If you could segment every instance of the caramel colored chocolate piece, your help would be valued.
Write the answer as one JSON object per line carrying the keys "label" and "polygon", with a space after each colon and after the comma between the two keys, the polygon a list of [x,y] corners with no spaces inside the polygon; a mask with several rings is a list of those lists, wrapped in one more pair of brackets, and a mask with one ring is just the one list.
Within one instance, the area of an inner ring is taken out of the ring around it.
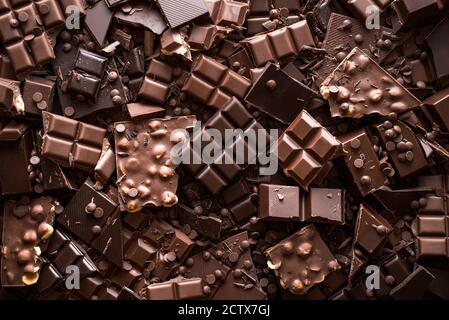
{"label": "caramel colored chocolate piece", "polygon": [[2,286],[6,287],[11,286],[29,286],[35,284],[38,280],[41,266],[39,257],[44,249],[43,242],[52,236],[56,201],[50,197],[44,197],[31,200],[27,198],[20,202],[10,201],[6,202],[4,208],[3,239],[2,258],[1,256],[2,267],[1,274]]}
{"label": "caramel colored chocolate piece", "polygon": [[170,207],[175,205],[178,201],[176,194],[178,180],[178,176],[175,170],[177,166],[171,161],[171,150],[179,141],[171,141],[171,135],[174,130],[180,129],[185,130],[193,128],[196,122],[195,117],[177,117],[165,119],[150,119],[137,122],[123,122],[115,123],[115,135],[116,157],[120,207],[122,211],[136,212],[141,210],[146,205]]}
{"label": "caramel colored chocolate piece", "polygon": [[[329,274],[340,269],[340,266],[319,234],[314,225],[310,225],[305,227],[291,236],[267,250],[265,253],[268,259],[268,264],[269,268],[275,271],[279,278],[281,286],[294,294],[299,295],[303,294],[310,290],[313,286],[324,281]],[[307,272],[301,272],[304,270],[311,270]]]}
{"label": "caramel colored chocolate piece", "polygon": [[385,115],[392,113],[400,114],[417,107],[421,102],[416,98],[373,60],[360,49],[355,48],[348,55],[325,81],[321,85],[320,91],[323,97],[328,100],[331,108],[331,113],[333,117],[345,117],[360,118],[366,115],[374,114]]}

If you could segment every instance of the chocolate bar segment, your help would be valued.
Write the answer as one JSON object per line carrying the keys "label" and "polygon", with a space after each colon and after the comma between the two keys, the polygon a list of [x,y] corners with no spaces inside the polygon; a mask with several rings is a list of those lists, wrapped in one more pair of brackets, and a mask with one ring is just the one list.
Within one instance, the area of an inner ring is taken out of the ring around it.
{"label": "chocolate bar segment", "polygon": [[280,163],[286,175],[291,177],[303,188],[307,191],[310,184],[317,178],[324,167],[324,164],[334,156],[338,152],[341,145],[339,141],[333,136],[323,127],[306,111],[302,111],[280,138],[277,143],[277,150]]}
{"label": "chocolate bar segment", "polygon": [[186,279],[179,277],[166,282],[151,285],[146,288],[146,294],[148,300],[188,300],[197,299],[203,297],[203,287],[200,278],[194,278]]}
{"label": "chocolate bar segment", "polygon": [[291,25],[269,33],[261,35],[257,35],[251,38],[245,39],[243,42],[251,54],[256,67],[263,67],[269,62],[275,63],[295,58],[301,50],[303,46],[315,46],[315,43],[307,22],[304,20]]}
{"label": "chocolate bar segment", "polygon": [[318,188],[310,188],[309,192],[303,192],[299,187],[291,186],[261,184],[259,194],[259,217],[268,220],[293,220],[305,222],[317,222],[342,224],[345,220],[345,190]]}
{"label": "chocolate bar segment", "polygon": [[103,140],[105,138],[106,130],[101,128],[47,112],[43,112],[43,120],[45,133],[43,138],[42,155],[65,167],[73,167],[82,169],[88,171],[92,171],[95,167],[101,155]]}
{"label": "chocolate bar segment", "polygon": [[191,74],[185,83],[182,90],[195,98],[199,101],[215,109],[218,109],[228,102],[233,96],[239,99],[244,98],[250,88],[251,84],[249,80],[209,57],[201,55],[195,62],[192,68]]}

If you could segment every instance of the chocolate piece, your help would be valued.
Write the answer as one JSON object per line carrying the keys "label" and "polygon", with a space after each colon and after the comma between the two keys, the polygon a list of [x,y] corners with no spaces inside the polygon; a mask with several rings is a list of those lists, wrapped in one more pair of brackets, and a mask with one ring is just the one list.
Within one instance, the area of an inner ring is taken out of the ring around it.
{"label": "chocolate piece", "polygon": [[218,30],[216,25],[210,24],[208,25],[194,25],[189,36],[188,42],[191,48],[197,50],[207,50],[211,49],[215,42]]}
{"label": "chocolate piece", "polygon": [[[299,295],[306,293],[311,288],[315,285],[323,282],[330,273],[340,269],[340,265],[334,257],[320,236],[314,225],[310,225],[305,227],[291,236],[267,250],[265,253],[268,259],[268,265],[270,269],[275,270],[280,279],[281,286],[294,294]],[[301,270],[311,270],[307,272],[301,272]]]}
{"label": "chocolate piece", "polygon": [[427,23],[431,19],[443,14],[449,10],[449,4],[447,1],[427,0],[414,1],[399,0],[393,2],[391,6],[394,14],[392,18],[393,27],[396,32],[406,30],[412,27],[419,26]]}
{"label": "chocolate piece", "polygon": [[234,96],[239,99],[243,99],[251,86],[251,82],[237,73],[229,69],[215,60],[204,55],[201,55],[195,62],[192,68],[191,74],[186,81],[182,90],[186,92],[201,102],[206,104],[214,109],[218,109],[231,100],[232,96]]}
{"label": "chocolate piece", "polygon": [[[316,97],[317,93],[299,82],[290,77],[282,70],[270,63],[262,72],[244,100],[263,112],[284,123],[288,124],[292,122],[302,110],[304,106],[308,104],[312,98]],[[277,103],[281,100],[286,101],[280,107]]]}
{"label": "chocolate piece", "polygon": [[400,38],[393,34],[393,30],[382,26],[378,29],[375,28],[371,30],[366,29],[365,23],[350,17],[336,13],[332,13],[328,22],[326,35],[324,39],[322,48],[326,50],[326,55],[316,68],[316,72],[318,76],[316,82],[318,86],[327,78],[343,59],[356,47],[360,48],[371,58],[379,64],[400,44]]}
{"label": "chocolate piece", "polygon": [[0,161],[6,165],[0,166],[0,185],[2,195],[7,195],[33,192],[32,180],[30,178],[30,174],[27,169],[32,152],[34,148],[33,133],[28,124],[21,122],[12,121],[1,125],[0,134]]}
{"label": "chocolate piece", "polygon": [[363,196],[373,192],[388,183],[388,178],[384,173],[377,155],[372,145],[369,137],[364,129],[361,129],[349,134],[339,137],[339,139],[343,145],[344,160],[348,169],[359,192]]}
{"label": "chocolate piece", "polygon": [[320,91],[323,97],[328,100],[331,108],[332,117],[347,117],[360,118],[366,115],[373,114],[388,115],[391,113],[396,113],[400,114],[417,107],[421,102],[412,95],[399,83],[369,57],[361,50],[355,47],[348,55],[325,81],[321,85]]}
{"label": "chocolate piece", "polygon": [[303,188],[307,191],[309,186],[317,178],[324,167],[324,164],[334,156],[341,146],[340,142],[323,127],[306,111],[302,111],[280,138],[277,143],[278,153],[278,157],[286,175],[292,177]]}
{"label": "chocolate piece", "polygon": [[389,188],[384,186],[373,192],[373,194],[380,203],[389,211],[396,216],[399,217],[409,212],[411,208],[415,205],[418,200],[424,197],[431,192],[432,189],[427,187],[408,189],[392,190]]}
{"label": "chocolate piece", "polygon": [[58,217],[57,221],[73,233],[116,265],[121,267],[123,263],[122,224],[120,215],[118,211],[118,205],[110,198],[105,194],[99,191],[95,190],[93,185],[88,181],[86,181],[65,208],[63,213]]}
{"label": "chocolate piece", "polygon": [[24,111],[26,115],[37,116],[41,117],[42,111],[47,111],[52,112],[53,106],[53,100],[55,92],[55,83],[52,81],[44,78],[36,77],[31,76],[25,80],[23,91],[23,95]]}
{"label": "chocolate piece", "polygon": [[[80,272],[80,280],[84,285],[84,279],[95,276],[98,270],[94,263],[81,246],[72,237],[57,228],[49,242],[47,250],[44,253],[44,264],[40,273],[39,279],[36,290],[39,294],[40,299],[54,298],[53,295],[65,295],[69,290],[63,285],[64,281],[67,277],[67,267],[70,265],[78,267]],[[73,294],[79,290],[72,290]]]}
{"label": "chocolate piece", "polygon": [[202,16],[208,13],[207,8],[203,0],[155,0],[156,3],[160,9],[166,20],[169,26],[173,29],[185,24]]}
{"label": "chocolate piece", "polygon": [[22,97],[20,89],[20,83],[16,81],[11,80],[2,78],[0,78],[0,114],[4,114],[7,116],[12,115],[23,114],[25,111],[25,104]]}
{"label": "chocolate piece", "polygon": [[423,103],[424,104],[422,108],[428,117],[435,122],[435,124],[439,125],[444,132],[449,132],[449,87],[436,93],[432,96],[426,99]]}
{"label": "chocolate piece", "polygon": [[164,18],[159,11],[152,2],[144,1],[134,1],[130,4],[126,3],[122,5],[121,10],[117,10],[114,16],[115,18],[120,24],[127,25],[138,28],[143,28],[148,29],[155,33],[155,34],[160,35],[167,29],[167,25],[164,20]]}
{"label": "chocolate piece", "polygon": [[[444,53],[447,49],[447,45],[445,40],[447,35],[449,31],[449,19],[447,18],[439,23],[431,33],[427,36],[426,41],[432,52],[433,62],[438,79],[442,79],[449,76],[449,65],[445,56],[444,57]],[[447,4],[447,9],[449,9],[449,1]]]}
{"label": "chocolate piece", "polygon": [[186,261],[184,265],[180,267],[180,272],[182,276],[189,278],[201,278],[203,286],[203,291],[207,299],[213,297],[217,290],[225,281],[230,270],[230,268],[216,259],[208,250],[189,257]]}
{"label": "chocolate piece", "polygon": [[434,194],[430,194],[426,197],[420,199],[415,203],[415,207],[418,211],[417,230],[417,257],[419,261],[427,264],[437,266],[446,264],[449,257],[447,220],[448,210],[446,201],[448,186],[446,176],[425,176],[417,178],[419,187],[430,187],[434,190]]}
{"label": "chocolate piece", "polygon": [[132,120],[136,121],[151,118],[159,117],[164,115],[166,110],[165,109],[158,106],[141,103],[130,103],[132,104],[127,104],[126,108]]}
{"label": "chocolate piece", "polygon": [[147,300],[188,300],[197,299],[203,297],[203,287],[200,278],[194,278],[186,279],[179,277],[169,281],[161,283],[153,284],[147,287],[146,290]]}
{"label": "chocolate piece", "polygon": [[222,0],[204,0],[207,7],[212,21],[214,25],[226,27],[236,27],[234,26],[242,27],[245,22],[247,13],[249,12],[249,5],[244,1]]}
{"label": "chocolate piece", "polygon": [[257,195],[250,192],[248,186],[241,180],[239,180],[222,191],[222,194],[226,207],[232,215],[234,221],[240,223],[251,218],[251,217],[256,216],[258,212],[257,204]]}
{"label": "chocolate piece", "polygon": [[213,250],[209,250],[219,261],[234,269],[229,271],[225,280],[218,288],[213,297],[214,300],[231,300],[235,299],[242,300],[262,300],[266,299],[266,294],[260,288],[249,248],[250,244],[247,232],[242,232],[231,237],[218,244]]}
{"label": "chocolate piece", "polygon": [[391,291],[390,295],[396,300],[407,300],[422,299],[426,290],[435,278],[430,272],[421,266],[418,266],[416,270],[411,274],[400,284]]}
{"label": "chocolate piece", "polygon": [[67,15],[66,10],[68,6],[77,6],[80,10],[80,14],[84,16],[84,10],[81,1],[74,0],[41,1],[36,4],[29,0],[10,2],[5,0],[2,4],[2,13],[0,16],[0,24],[5,27],[0,30],[0,35],[3,44],[15,70],[18,74],[30,71],[37,66],[43,65],[55,59],[55,55],[48,35],[46,31],[60,26],[64,24]]}
{"label": "chocolate piece", "polygon": [[124,211],[134,212],[139,211],[146,205],[171,207],[177,203],[178,199],[176,195],[178,176],[175,171],[176,166],[171,160],[171,150],[179,141],[173,141],[171,135],[176,129],[192,129],[196,121],[193,117],[173,117],[175,118],[143,120],[138,122],[123,122],[115,123],[116,158],[120,208]]}
{"label": "chocolate piece", "polygon": [[54,71],[58,75],[57,79],[58,93],[64,115],[78,119],[101,110],[117,108],[122,106],[126,102],[123,85],[119,76],[119,73],[113,59],[109,59],[80,47],[78,37],[69,35],[67,38],[61,39],[55,47],[56,58],[53,64]]}
{"label": "chocolate piece", "polygon": [[349,278],[352,279],[357,275],[372,257],[379,253],[383,246],[387,238],[388,234],[392,232],[393,228],[389,222],[368,206],[366,204],[362,204],[357,219],[354,240],[352,251],[352,258],[351,267],[349,275]]}
{"label": "chocolate piece", "polygon": [[139,91],[138,96],[145,99],[161,104],[165,103],[167,99],[170,92],[170,85],[173,79],[173,68],[169,65],[165,63],[158,60],[153,59],[150,63],[147,70],[144,81]]}
{"label": "chocolate piece", "polygon": [[109,9],[109,8],[105,1],[99,1],[92,6],[86,9],[85,25],[87,29],[92,36],[98,46],[103,47],[106,41],[106,37],[111,23],[113,18],[113,10]]}
{"label": "chocolate piece", "polygon": [[344,5],[356,16],[362,21],[366,21],[374,15],[372,14],[379,14],[379,12],[387,7],[393,0],[356,0],[352,1],[346,0],[348,1],[343,1]]}
{"label": "chocolate piece", "polygon": [[104,141],[102,153],[94,169],[94,174],[96,181],[105,186],[115,171],[116,169],[115,154],[109,142]]}
{"label": "chocolate piece", "polygon": [[35,284],[39,278],[40,264],[39,257],[43,249],[43,242],[51,237],[53,233],[53,225],[56,204],[54,199],[50,197],[30,199],[18,203],[14,201],[6,201],[4,209],[3,238],[2,242],[3,244],[1,262],[2,266],[1,277],[3,287],[12,286],[29,286]]}
{"label": "chocolate piece", "polygon": [[259,217],[269,220],[295,220],[309,222],[335,223],[340,224],[344,223],[345,217],[345,194],[344,190],[333,189],[311,188],[308,193],[302,192],[299,187],[261,184],[259,194]]}
{"label": "chocolate piece", "polygon": [[[268,23],[274,24],[276,26],[285,24],[290,25],[299,21],[300,19],[299,15],[298,15],[301,5],[299,0],[272,0],[256,0],[251,2],[249,17],[247,19],[247,34],[250,36],[266,31],[265,25]],[[274,14],[270,14],[274,7]],[[282,10],[282,16],[281,13],[281,8]]]}
{"label": "chocolate piece", "polygon": [[196,230],[198,233],[216,240],[220,239],[222,219],[217,218],[213,217],[203,216],[196,214],[194,210],[181,203],[179,203],[176,208],[177,215],[181,225],[188,225],[192,228]]}
{"label": "chocolate piece", "polygon": [[399,177],[404,178],[416,173],[422,170],[428,166],[427,160],[413,131],[401,121],[397,120],[398,121],[386,121],[382,124],[373,127],[381,141],[384,149],[388,154],[391,161],[394,166]]}
{"label": "chocolate piece", "polygon": [[[234,142],[233,140],[227,151],[221,146],[221,154],[214,155],[214,162],[210,164],[202,162],[198,163],[198,159],[201,159],[201,155],[197,154],[195,147],[188,150],[191,161],[190,164],[185,164],[185,168],[212,194],[217,194],[227,186],[244,168],[246,164],[241,164],[235,160],[234,154],[230,154],[228,150],[232,150],[243,147],[245,163],[249,162],[251,155],[256,157],[259,150],[253,150],[254,142],[247,144],[243,136],[239,136]],[[236,98],[232,98],[222,106],[204,125],[204,129],[214,129],[219,130],[223,137],[225,137],[225,130],[240,128],[244,134],[251,133],[251,130],[259,135],[259,130],[264,129]],[[202,131],[200,135],[193,137],[195,139],[203,139],[209,136],[206,132]],[[230,144],[230,141],[220,141],[221,145]]]}
{"label": "chocolate piece", "polygon": [[304,20],[278,30],[262,35],[258,35],[243,41],[251,54],[256,67],[261,67],[265,66],[267,62],[271,62],[275,63],[295,58],[299,53],[303,46],[314,46],[315,43],[306,20]]}
{"label": "chocolate piece", "polygon": [[42,155],[65,167],[73,167],[82,169],[88,171],[92,171],[96,165],[100,157],[102,150],[102,146],[106,131],[101,128],[47,112],[43,112],[44,135],[42,149]]}

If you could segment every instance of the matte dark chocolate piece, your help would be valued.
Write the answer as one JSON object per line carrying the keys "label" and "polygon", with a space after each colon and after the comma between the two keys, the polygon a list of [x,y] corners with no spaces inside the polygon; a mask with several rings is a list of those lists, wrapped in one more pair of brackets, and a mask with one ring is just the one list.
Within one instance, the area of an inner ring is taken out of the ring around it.
{"label": "matte dark chocolate piece", "polygon": [[310,184],[317,178],[324,167],[324,164],[333,157],[338,152],[341,145],[339,141],[333,136],[323,127],[306,111],[302,111],[296,118],[277,142],[278,156],[280,163],[286,175],[291,177],[303,188],[307,191]]}
{"label": "matte dark chocolate piece", "polygon": [[[185,164],[185,168],[212,194],[216,194],[223,190],[244,168],[249,160],[253,160],[259,150],[253,150],[254,142],[248,144],[242,135],[235,140],[231,141],[212,142],[221,144],[221,154],[214,155],[213,164],[197,163],[199,158],[201,160],[201,155],[197,154],[195,148],[191,148],[188,150],[191,160],[191,164]],[[193,137],[195,143],[196,139],[204,139],[208,134],[203,130],[212,129],[220,131],[222,137],[226,137],[225,130],[240,129],[245,134],[255,133],[258,137],[259,131],[263,128],[236,98],[230,98],[204,125],[202,134]],[[225,144],[231,147],[230,150],[236,150],[242,148],[245,157],[242,162],[238,162],[234,155],[224,148]]]}
{"label": "matte dark chocolate piece", "polygon": [[[317,96],[317,92],[312,90],[300,82],[292,78],[282,70],[270,63],[265,68],[246,96],[245,101],[249,103],[258,109],[272,117],[284,123],[289,124],[294,120],[303,109],[306,106],[310,103],[311,99]],[[279,104],[282,99],[283,103]]]}
{"label": "matte dark chocolate piece", "polygon": [[56,58],[53,64],[53,68],[57,77],[58,93],[64,115],[78,119],[102,110],[118,108],[122,106],[126,101],[122,82],[114,60],[87,50],[79,42],[79,35],[69,35],[65,38],[61,39],[57,44],[55,48]]}
{"label": "matte dark chocolate piece", "polygon": [[[275,270],[278,275],[281,285],[284,289],[288,289],[291,293],[299,295],[304,294],[315,285],[323,282],[329,274],[340,269],[340,265],[333,256],[329,249],[320,236],[313,224],[305,227],[291,236],[267,250],[265,253],[268,259],[268,265],[270,269]],[[306,272],[301,271],[306,270]]]}
{"label": "matte dark chocolate piece", "polygon": [[33,192],[32,178],[30,180],[30,174],[27,169],[34,146],[33,132],[28,124],[21,122],[11,121],[10,123],[1,123],[0,136],[0,160],[4,165],[0,166],[0,186],[2,195],[8,195]]}
{"label": "matte dark chocolate piece", "polygon": [[421,266],[418,266],[416,270],[412,273],[400,284],[391,291],[390,295],[396,300],[409,300],[422,299],[426,290],[435,278],[429,271]]}
{"label": "matte dark chocolate piece", "polygon": [[196,214],[194,210],[181,203],[179,203],[176,208],[177,216],[182,226],[186,224],[197,231],[198,233],[216,240],[220,239],[222,220],[218,218],[200,215]]}
{"label": "matte dark chocolate piece", "polygon": [[46,112],[43,112],[44,135],[42,149],[42,155],[65,167],[73,167],[82,169],[88,171],[92,171],[96,165],[100,157],[102,150],[103,139],[105,138],[106,131],[105,129],[57,115]]}
{"label": "matte dark chocolate piece", "polygon": [[449,10],[449,3],[445,0],[440,1],[434,0],[399,0],[393,2],[391,7],[395,11],[392,20],[393,27],[395,31],[401,31],[426,24],[430,19],[440,16]]}
{"label": "matte dark chocolate piece", "polygon": [[345,165],[349,171],[356,186],[361,195],[364,196],[373,192],[383,186],[388,184],[388,176],[395,171],[390,170],[388,164],[382,167],[379,159],[371,143],[371,141],[365,129],[361,129],[354,132],[339,137],[339,139],[343,145],[343,149]]}
{"label": "matte dark chocolate piece", "polygon": [[118,205],[107,195],[100,191],[95,190],[91,182],[87,181],[81,187],[64,209],[63,213],[59,215],[57,221],[86,243],[90,245],[101,254],[116,265],[121,267],[123,263],[123,257],[122,228],[121,216],[118,210]]}
{"label": "matte dark chocolate piece", "polygon": [[389,222],[368,206],[362,203],[357,219],[352,252],[352,258],[351,267],[349,275],[349,278],[352,279],[357,275],[372,257],[379,253],[386,241],[388,234],[392,232],[393,229]]}
{"label": "matte dark chocolate piece", "polygon": [[126,105],[126,107],[129,114],[131,118],[135,121],[150,118],[160,117],[164,115],[166,110],[163,108],[155,105],[151,105],[142,103],[131,103]]}
{"label": "matte dark chocolate piece", "polygon": [[107,5],[105,1],[99,1],[92,6],[87,8],[86,11],[85,24],[86,28],[92,36],[97,45],[101,47],[105,45],[107,35],[110,25],[112,21],[114,12]]}
{"label": "matte dark chocolate piece", "polygon": [[396,113],[400,114],[417,107],[421,102],[391,76],[359,48],[355,48],[346,57],[327,79],[321,85],[320,91],[323,97],[328,100],[331,108],[332,117],[347,117],[360,118],[366,115],[374,114],[385,115],[392,113]]}
{"label": "matte dark chocolate piece", "polygon": [[53,106],[53,100],[55,92],[55,82],[44,78],[31,76],[26,79],[24,84],[23,91],[23,95],[24,111],[26,115],[35,116],[41,117],[42,111],[47,111],[52,112]]}

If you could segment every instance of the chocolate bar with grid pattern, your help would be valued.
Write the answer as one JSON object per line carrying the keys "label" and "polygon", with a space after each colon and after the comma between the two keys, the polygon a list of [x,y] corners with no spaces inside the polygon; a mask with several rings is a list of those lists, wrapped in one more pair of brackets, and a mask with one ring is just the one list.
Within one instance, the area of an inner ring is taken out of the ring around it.
{"label": "chocolate bar with grid pattern", "polygon": [[217,61],[202,54],[195,62],[192,68],[191,74],[185,83],[182,90],[186,92],[199,101],[215,109],[218,109],[227,103],[233,96],[239,99],[243,99],[251,86],[251,82],[246,78],[231,70]]}
{"label": "chocolate bar with grid pattern", "polygon": [[434,176],[424,176],[418,177],[418,186],[423,187],[430,187],[435,191],[426,197],[422,198],[418,201],[416,206],[418,216],[417,225],[417,255],[419,262],[437,266],[446,264],[449,259],[449,229],[448,200],[449,180],[448,176],[442,175],[436,175]]}
{"label": "chocolate bar with grid pattern", "polygon": [[192,278],[188,279],[181,277],[177,277],[177,278],[164,282],[149,285],[146,289],[146,295],[148,300],[187,300],[198,299],[204,297],[203,288],[201,278]]}
{"label": "chocolate bar with grid pattern", "polygon": [[138,95],[141,98],[161,104],[164,104],[170,92],[170,85],[173,80],[173,68],[169,65],[159,60],[153,59],[150,63],[146,72],[144,80],[140,89]]}
{"label": "chocolate bar with grid pattern", "polygon": [[[221,149],[222,153],[214,156],[215,161],[211,164],[204,164],[206,163],[196,164],[193,160],[191,164],[186,164],[185,167],[209,192],[216,194],[225,188],[244,168],[245,164],[235,159],[234,154],[230,154],[229,150]],[[207,129],[214,129],[219,130],[223,137],[225,137],[225,130],[231,130],[240,129],[245,134],[253,130],[257,136],[259,131],[263,128],[234,96],[210,118],[205,124],[201,135],[192,137],[195,139],[201,139],[201,136],[207,136]],[[251,145],[245,142],[243,137],[240,136],[237,140],[232,143],[233,148],[230,150],[235,150],[243,147],[245,163],[250,157],[255,156],[259,150],[254,150]],[[195,148],[191,148],[186,152],[190,152],[191,159],[201,159],[201,155],[197,154]],[[223,146],[229,141],[222,141]]]}
{"label": "chocolate bar with grid pattern", "polygon": [[277,142],[278,154],[281,166],[286,174],[294,179],[303,189],[308,190],[309,185],[316,179],[324,168],[324,164],[334,156],[341,147],[341,143],[314,119],[308,112],[304,110],[297,117],[287,129]]}
{"label": "chocolate bar with grid pattern", "polygon": [[98,127],[61,116],[53,114],[47,112],[43,112],[43,120],[45,133],[43,138],[42,155],[65,167],[73,167],[85,170],[85,171],[92,172],[101,156],[103,140],[106,134],[106,130]]}
{"label": "chocolate bar with grid pattern", "polygon": [[0,30],[0,37],[11,60],[14,68],[17,73],[23,73],[29,71],[39,65],[43,65],[54,60],[55,56],[54,52],[46,31],[64,24],[67,15],[66,10],[68,6],[77,6],[80,10],[80,14],[84,15],[83,3],[79,0],[33,0],[0,0],[0,24],[2,27]]}
{"label": "chocolate bar with grid pattern", "polygon": [[294,58],[297,56],[303,46],[315,46],[315,43],[307,22],[303,20],[286,27],[270,32],[266,34],[258,35],[243,41],[251,54],[256,67],[263,67],[269,62],[275,63]]}

